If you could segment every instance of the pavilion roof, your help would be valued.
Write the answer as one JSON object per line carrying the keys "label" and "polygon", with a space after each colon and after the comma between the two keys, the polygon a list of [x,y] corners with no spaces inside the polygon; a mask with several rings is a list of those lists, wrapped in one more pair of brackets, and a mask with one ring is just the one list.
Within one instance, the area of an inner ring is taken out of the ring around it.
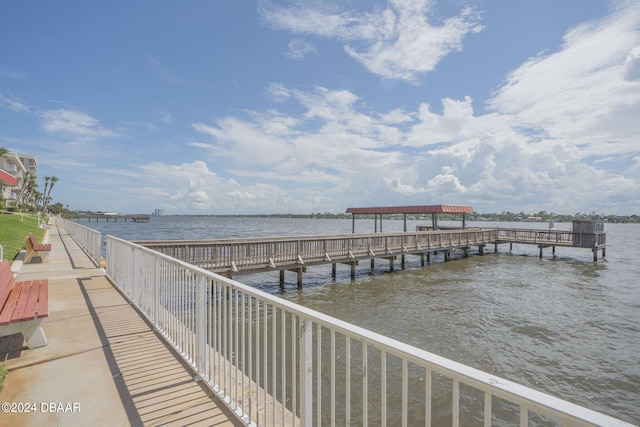
{"label": "pavilion roof", "polygon": [[347,208],[346,213],[357,214],[416,214],[439,213],[473,213],[476,211],[470,206],[438,205],[418,205],[416,206],[397,206],[375,207],[353,207]]}

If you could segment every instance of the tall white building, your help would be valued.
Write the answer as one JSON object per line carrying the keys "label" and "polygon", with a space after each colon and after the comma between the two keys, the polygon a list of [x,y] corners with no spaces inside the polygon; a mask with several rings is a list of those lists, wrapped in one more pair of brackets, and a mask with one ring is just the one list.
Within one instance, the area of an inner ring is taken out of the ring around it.
{"label": "tall white building", "polygon": [[3,205],[8,206],[16,202],[18,195],[26,182],[28,173],[37,176],[37,161],[35,156],[15,153],[11,152],[2,156],[0,160],[0,186],[2,187]]}

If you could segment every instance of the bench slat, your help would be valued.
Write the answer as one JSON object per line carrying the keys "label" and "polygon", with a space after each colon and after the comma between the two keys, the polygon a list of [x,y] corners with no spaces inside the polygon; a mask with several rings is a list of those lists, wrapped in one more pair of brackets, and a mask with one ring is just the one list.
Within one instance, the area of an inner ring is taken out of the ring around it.
{"label": "bench slat", "polygon": [[9,324],[13,315],[15,308],[21,292],[21,288],[14,286],[0,315],[0,326]]}
{"label": "bench slat", "polygon": [[[27,304],[21,320],[31,320],[48,316],[48,301],[47,297],[48,293],[48,280],[44,279],[45,280],[34,280],[31,287]],[[20,320],[12,320],[12,322]],[[16,315],[14,312],[14,318]]]}
{"label": "bench slat", "polygon": [[24,314],[26,310],[32,288],[32,281],[26,281],[22,282],[18,282],[14,285],[14,289],[19,289],[19,295],[10,322],[13,323],[18,322],[24,319]]}
{"label": "bench slat", "polygon": [[12,322],[16,321],[27,320],[31,320],[44,316],[39,316],[39,311],[45,307],[40,304],[41,289],[42,287],[42,280],[34,280],[31,285],[31,287],[25,309],[22,315],[22,319],[12,319]]}
{"label": "bench slat", "polygon": [[11,267],[7,260],[3,260],[0,263],[0,311],[5,303],[9,295],[14,284],[13,274],[11,271]]}
{"label": "bench slat", "polygon": [[49,312],[48,309],[48,279],[43,279],[40,281],[39,294],[39,300],[37,318],[43,318],[48,317]]}

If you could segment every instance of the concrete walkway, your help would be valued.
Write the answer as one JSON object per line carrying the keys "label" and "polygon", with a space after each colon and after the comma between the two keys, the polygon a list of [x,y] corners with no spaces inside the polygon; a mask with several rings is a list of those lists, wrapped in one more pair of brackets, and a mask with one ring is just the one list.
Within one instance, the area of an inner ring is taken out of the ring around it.
{"label": "concrete walkway", "polygon": [[30,413],[0,412],[0,425],[23,426],[243,426],[226,406],[203,385],[194,381],[193,373],[108,281],[103,268],[97,268],[64,229],[52,227],[47,238],[53,249],[45,263],[26,264],[20,267],[17,280],[49,278],[49,317],[42,325],[49,345],[33,349],[26,348],[21,335],[0,338],[0,363],[9,368],[0,397],[0,403],[6,402],[20,404],[28,403]]}

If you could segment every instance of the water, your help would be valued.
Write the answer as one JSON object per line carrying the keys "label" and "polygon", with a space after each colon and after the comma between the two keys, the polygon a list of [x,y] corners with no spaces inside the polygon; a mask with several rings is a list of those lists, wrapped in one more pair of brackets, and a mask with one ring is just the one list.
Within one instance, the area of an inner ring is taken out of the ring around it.
{"label": "water", "polygon": [[[418,257],[407,257],[406,269],[388,273],[388,262],[377,260],[373,271],[367,262],[360,263],[355,281],[351,282],[349,266],[339,266],[336,279],[332,280],[330,265],[308,268],[302,290],[297,290],[295,273],[287,273],[285,287],[278,286],[278,272],[236,276],[238,280],[297,303],[451,359],[635,424],[640,424],[640,246],[640,225],[606,224],[607,257],[592,263],[593,253],[587,249],[557,248],[555,258],[547,248],[541,260],[536,246],[516,245],[510,254],[508,245],[499,246],[500,254],[487,253],[466,258],[454,253],[455,261],[444,263],[441,254],[431,258],[431,264],[421,269]],[[163,239],[190,239],[351,233],[351,220],[189,217],[153,217],[150,223],[81,222],[108,234],[130,240]],[[469,225],[529,228],[547,228],[547,224],[497,223],[479,223]],[[373,220],[356,220],[356,232],[373,232]],[[403,231],[403,221],[384,221],[383,231]],[[554,230],[569,230],[572,224],[556,224]],[[408,231],[426,221],[408,221]]]}

